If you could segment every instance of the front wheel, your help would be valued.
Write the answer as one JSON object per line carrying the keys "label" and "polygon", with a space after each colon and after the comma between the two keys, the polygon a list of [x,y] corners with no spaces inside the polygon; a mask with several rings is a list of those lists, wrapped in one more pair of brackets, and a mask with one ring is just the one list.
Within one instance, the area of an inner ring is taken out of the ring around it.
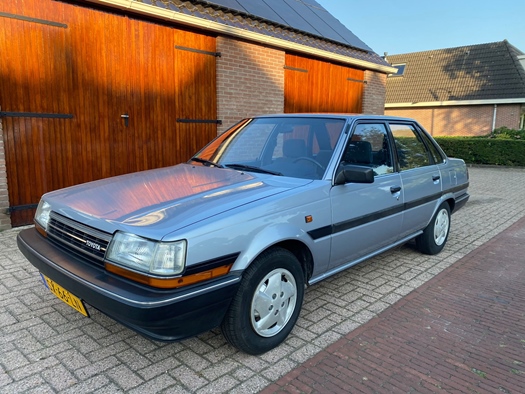
{"label": "front wheel", "polygon": [[421,235],[416,238],[416,245],[419,251],[425,254],[432,255],[438,254],[444,247],[447,241],[450,229],[450,209],[448,203],[444,202],[440,206],[429,224],[425,229]]}
{"label": "front wheel", "polygon": [[255,355],[264,353],[274,348],[284,341],[293,328],[299,315],[303,300],[305,283],[304,273],[298,260],[292,253],[285,249],[279,248],[274,248],[263,253],[246,269],[239,289],[230,306],[221,326],[221,330],[226,339],[234,346],[249,354]]}

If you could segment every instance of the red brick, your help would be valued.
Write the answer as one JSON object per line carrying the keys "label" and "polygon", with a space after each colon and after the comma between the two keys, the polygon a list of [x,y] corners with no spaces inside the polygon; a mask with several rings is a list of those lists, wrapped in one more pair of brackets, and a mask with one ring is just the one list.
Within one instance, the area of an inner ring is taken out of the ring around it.
{"label": "red brick", "polygon": [[378,73],[373,71],[367,70],[364,77],[367,82],[364,86],[363,97],[363,113],[380,115],[384,114],[384,110],[386,93],[386,74]]}
{"label": "red brick", "polygon": [[[386,109],[385,114],[390,115],[408,117],[417,119],[426,130],[434,136],[451,135],[459,136],[478,135],[488,135],[492,130],[494,109],[493,105],[468,105],[463,106],[437,107],[423,108],[401,109]],[[497,109],[496,128],[504,126],[515,129],[519,129],[520,113],[520,104],[500,104]]]}
{"label": "red brick", "polygon": [[[269,48],[221,36],[217,38],[217,51],[221,52],[221,57],[217,59],[218,116],[224,123],[218,127],[219,134],[242,118],[265,113],[280,113],[284,111],[284,75],[285,51]],[[227,91],[232,93],[228,95],[222,94]]]}

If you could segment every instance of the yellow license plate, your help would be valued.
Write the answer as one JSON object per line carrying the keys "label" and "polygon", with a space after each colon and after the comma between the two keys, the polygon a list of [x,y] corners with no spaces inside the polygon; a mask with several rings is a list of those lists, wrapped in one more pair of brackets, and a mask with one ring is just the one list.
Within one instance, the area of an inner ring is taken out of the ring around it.
{"label": "yellow license plate", "polygon": [[88,313],[81,299],[72,294],[68,291],[53,281],[42,274],[41,275],[44,283],[49,290],[58,298],[85,316],[89,317]]}

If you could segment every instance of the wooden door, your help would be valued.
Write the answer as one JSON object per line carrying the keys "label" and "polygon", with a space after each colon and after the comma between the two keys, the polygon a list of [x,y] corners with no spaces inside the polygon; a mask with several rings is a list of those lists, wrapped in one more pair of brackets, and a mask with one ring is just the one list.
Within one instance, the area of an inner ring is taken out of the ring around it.
{"label": "wooden door", "polygon": [[92,9],[53,1],[23,0],[16,3],[0,4],[0,36],[10,38],[0,41],[0,96],[12,225],[31,223],[35,205],[43,193],[67,186],[125,173],[172,165],[186,160],[216,135],[215,38],[166,26]]}
{"label": "wooden door", "polygon": [[313,112],[362,113],[362,104],[364,71],[295,55],[287,54],[285,70],[285,112],[292,113]]}

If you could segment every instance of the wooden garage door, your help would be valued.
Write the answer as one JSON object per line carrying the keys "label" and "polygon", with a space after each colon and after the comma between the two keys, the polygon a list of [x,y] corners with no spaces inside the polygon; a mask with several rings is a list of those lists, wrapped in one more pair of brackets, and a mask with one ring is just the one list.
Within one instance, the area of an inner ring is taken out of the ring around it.
{"label": "wooden garage door", "polygon": [[364,71],[330,63],[289,54],[287,53],[285,71],[285,113],[318,112],[362,113],[362,104]]}
{"label": "wooden garage door", "polygon": [[35,205],[43,193],[71,185],[130,172],[171,165],[184,161],[216,135],[215,38],[96,10],[49,0],[23,0],[16,2],[1,2],[0,7],[0,37],[7,37],[0,41],[0,97],[12,225],[31,223]]}

